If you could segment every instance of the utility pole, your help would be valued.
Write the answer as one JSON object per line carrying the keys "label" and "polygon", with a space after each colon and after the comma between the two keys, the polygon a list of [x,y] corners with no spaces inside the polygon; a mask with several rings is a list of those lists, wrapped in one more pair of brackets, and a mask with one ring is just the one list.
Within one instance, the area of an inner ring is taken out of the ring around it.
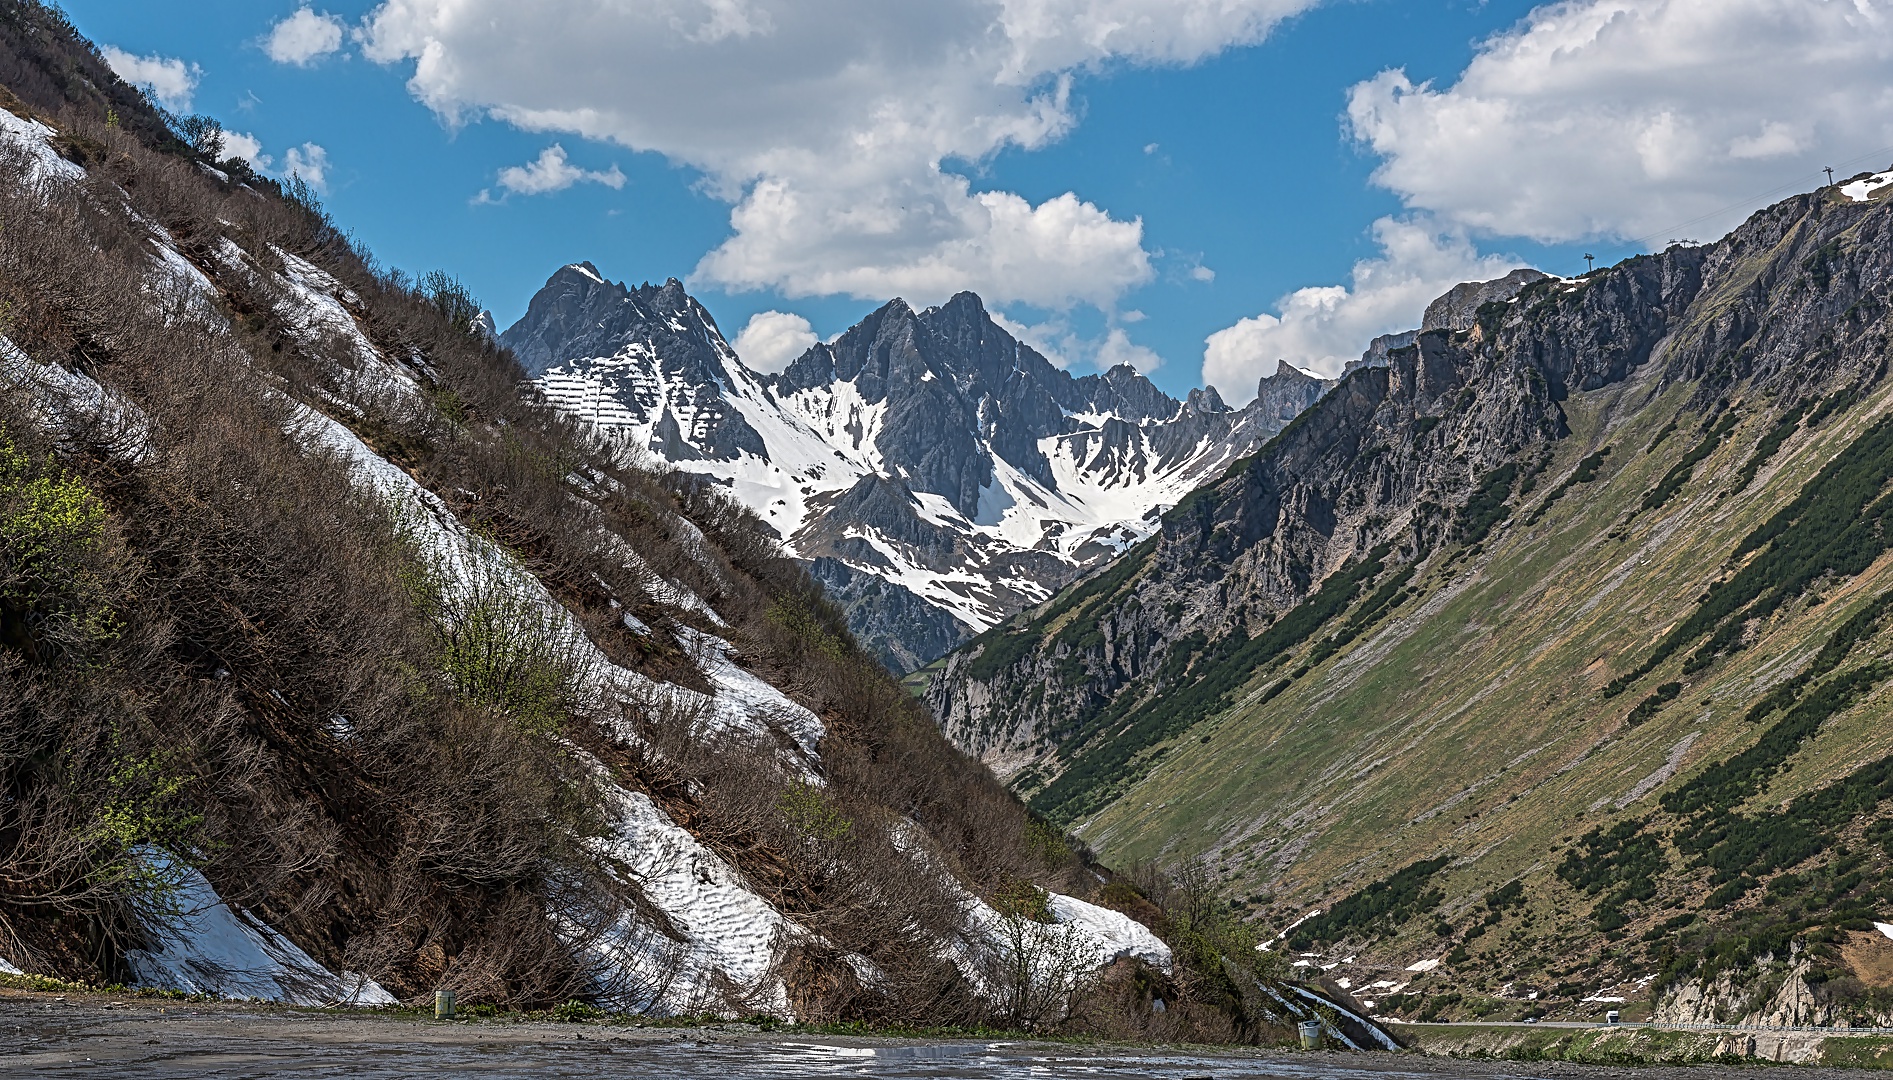
{"label": "utility pole", "polygon": [[1586,260],[1587,266],[1587,275],[1593,268],[1595,255],[1587,253],[1582,256]]}
{"label": "utility pole", "polygon": [[1833,176],[1834,170],[1830,167],[1825,167],[1824,172],[1826,173],[1828,186],[1831,186],[1833,182]]}

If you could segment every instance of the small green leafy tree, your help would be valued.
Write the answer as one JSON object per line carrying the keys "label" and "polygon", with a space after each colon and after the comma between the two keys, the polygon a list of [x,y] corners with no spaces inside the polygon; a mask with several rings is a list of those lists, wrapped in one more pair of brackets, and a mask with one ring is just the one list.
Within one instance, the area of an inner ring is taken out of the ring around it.
{"label": "small green leafy tree", "polygon": [[797,835],[812,843],[830,845],[844,842],[853,831],[853,822],[837,808],[820,787],[810,783],[798,782],[787,789],[778,800],[778,809],[783,819]]}
{"label": "small green leafy tree", "polygon": [[175,913],[173,900],[186,872],[172,854],[199,851],[204,818],[187,799],[191,781],[171,752],[135,747],[115,728],[107,744],[102,796],[85,837],[95,851],[92,879],[96,884],[122,893],[147,915],[162,918]]}
{"label": "small green leafy tree", "polygon": [[408,591],[426,616],[436,642],[441,670],[454,691],[468,701],[506,713],[530,733],[556,732],[567,716],[587,708],[588,664],[554,609],[518,589],[504,571],[476,564],[463,574],[451,573],[441,560],[422,559],[407,575]]}
{"label": "small green leafy tree", "polygon": [[0,428],[0,642],[40,662],[83,653],[115,636],[118,625],[107,596],[113,561],[105,507],[82,480],[62,470],[50,456],[35,456],[21,448]]}
{"label": "small green leafy tree", "polygon": [[1003,882],[991,894],[992,909],[999,915],[992,929],[994,949],[988,981],[997,998],[999,1018],[1006,1026],[1021,1030],[1041,1030],[1058,1024],[1069,1015],[1073,1004],[1097,979],[1099,964],[1093,946],[1077,925],[1059,925],[1051,909],[1048,892],[1028,882],[1014,879]]}

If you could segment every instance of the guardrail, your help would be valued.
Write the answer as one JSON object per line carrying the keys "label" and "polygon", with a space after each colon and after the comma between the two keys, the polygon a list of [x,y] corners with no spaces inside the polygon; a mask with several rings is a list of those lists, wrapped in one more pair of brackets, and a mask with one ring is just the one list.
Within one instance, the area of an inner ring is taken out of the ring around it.
{"label": "guardrail", "polygon": [[1599,1026],[1646,1027],[1674,1030],[1776,1034],[1785,1033],[1817,1033],[1829,1035],[1893,1035],[1893,1027],[1796,1026],[1729,1025],[1672,1022],[1638,1021],[1609,1025],[1599,1024]]}

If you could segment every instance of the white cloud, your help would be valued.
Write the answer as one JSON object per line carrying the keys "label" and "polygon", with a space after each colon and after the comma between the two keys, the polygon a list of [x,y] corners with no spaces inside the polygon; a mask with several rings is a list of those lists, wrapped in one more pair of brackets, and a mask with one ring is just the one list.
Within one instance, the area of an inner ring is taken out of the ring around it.
{"label": "white cloud", "polygon": [[1204,283],[1213,283],[1217,275],[1214,270],[1206,266],[1199,264],[1192,267],[1189,272],[1191,278],[1196,281]]}
{"label": "white cloud", "polygon": [[1147,347],[1131,342],[1125,330],[1120,327],[1112,327],[1099,347],[1093,362],[1099,369],[1106,370],[1121,364],[1128,364],[1142,374],[1148,375],[1162,366],[1162,359],[1157,353]]}
{"label": "white cloud", "polygon": [[1816,178],[1822,165],[1838,165],[1893,143],[1893,9],[1883,0],[1570,0],[1538,7],[1512,28],[1483,43],[1469,66],[1450,87],[1414,86],[1402,71],[1389,71],[1351,88],[1348,113],[1354,134],[1384,159],[1375,178],[1411,206],[1481,232],[1559,241],[1595,236],[1666,239],[1662,233],[1688,225],[1690,235],[1717,236],[1768,200],[1763,192]]}
{"label": "white cloud", "polygon": [[253,168],[267,172],[270,168],[273,160],[269,154],[264,153],[261,142],[251,134],[226,130],[224,134],[224,158],[239,158],[249,163]]}
{"label": "white cloud", "polygon": [[1278,300],[1278,314],[1259,314],[1213,334],[1206,341],[1203,382],[1235,391],[1226,395],[1231,402],[1251,400],[1257,379],[1274,373],[1279,358],[1328,376],[1337,375],[1348,360],[1357,359],[1375,335],[1418,328],[1426,305],[1460,282],[1498,278],[1520,265],[1515,258],[1479,254],[1463,234],[1440,228],[1437,223],[1421,218],[1402,220],[1382,218],[1373,225],[1380,255],[1354,264],[1350,286],[1305,287]]}
{"label": "white cloud", "polygon": [[[1066,317],[1055,315],[1039,323],[1024,323],[1010,318],[998,311],[988,310],[994,321],[1020,341],[1037,351],[1061,371],[1076,368],[1103,371],[1124,362],[1147,375],[1163,366],[1161,354],[1130,340],[1127,331],[1120,326],[1109,326],[1101,337],[1086,337],[1077,330]],[[1141,312],[1130,312],[1119,317],[1122,322],[1138,322],[1145,318]]]}
{"label": "white cloud", "polygon": [[525,166],[512,166],[501,169],[498,176],[499,185],[514,194],[535,195],[563,191],[579,183],[595,183],[621,190],[627,179],[615,164],[606,171],[589,171],[571,164],[562,146],[556,143],[543,151],[537,159]]}
{"label": "white cloud", "polygon": [[299,147],[291,148],[285,153],[282,165],[283,177],[298,176],[317,192],[328,193],[328,172],[330,165],[328,154],[324,148],[311,142],[306,142]]}
{"label": "white cloud", "polygon": [[982,161],[1006,147],[1036,148],[1065,134],[1078,120],[1069,98],[1071,73],[1113,63],[1186,64],[1264,36],[1273,25],[1318,0],[941,0],[925,5],[868,0],[650,0],[646,3],[529,5],[507,0],[385,0],[364,21],[363,50],[378,63],[412,63],[410,91],[451,123],[487,114],[529,130],[567,132],[656,152],[705,172],[710,189],[733,204],[731,237],[698,265],[696,278],[726,288],[775,288],[787,295],[841,294],[929,303],[970,287],[996,303],[1025,301],[1057,308],[1079,301],[1107,305],[1152,274],[1140,222],[1119,220],[1073,193],[1034,205],[1007,191],[982,191],[941,167],[942,160]]}
{"label": "white cloud", "polygon": [[343,23],[339,17],[325,13],[317,14],[306,4],[293,14],[274,25],[264,43],[265,52],[273,61],[298,66],[306,66],[341,49],[344,34]]}
{"label": "white cloud", "polygon": [[808,320],[800,315],[770,310],[753,315],[731,344],[745,365],[754,370],[765,372],[780,372],[820,340]]}
{"label": "white cloud", "polygon": [[164,108],[173,112],[186,113],[192,109],[194,92],[202,76],[201,68],[178,59],[158,56],[137,56],[108,45],[101,47],[101,54],[113,71],[127,83],[146,90]]}

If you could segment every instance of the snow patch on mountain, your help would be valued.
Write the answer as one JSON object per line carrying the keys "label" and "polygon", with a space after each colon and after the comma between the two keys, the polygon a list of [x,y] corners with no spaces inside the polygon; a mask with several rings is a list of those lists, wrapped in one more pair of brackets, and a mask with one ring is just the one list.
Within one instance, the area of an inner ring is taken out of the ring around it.
{"label": "snow patch on mountain", "polygon": [[127,960],[140,987],[281,1002],[307,1006],[396,1004],[396,999],[373,980],[350,971],[336,975],[250,912],[228,905],[198,870],[179,865],[165,852],[149,848],[143,856],[150,873],[171,883],[163,896],[167,909],[149,919],[145,930],[149,947],[127,951]]}
{"label": "snow patch on mountain", "polygon": [[1877,196],[1883,195],[1890,189],[1886,186],[1893,183],[1893,171],[1877,174],[1844,184],[1839,189],[1841,194],[1852,201],[1865,202]]}

